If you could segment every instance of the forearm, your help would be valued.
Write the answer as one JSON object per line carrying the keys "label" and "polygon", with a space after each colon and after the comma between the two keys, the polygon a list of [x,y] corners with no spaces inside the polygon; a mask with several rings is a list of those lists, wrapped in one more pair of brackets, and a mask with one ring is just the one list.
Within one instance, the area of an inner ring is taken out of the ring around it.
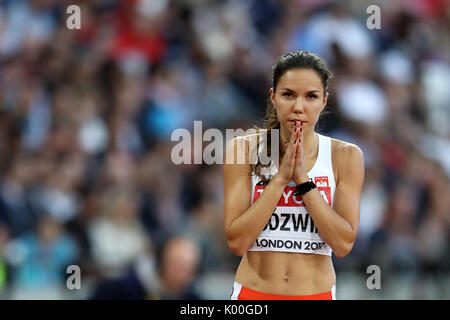
{"label": "forearm", "polygon": [[331,207],[327,204],[318,190],[319,189],[313,189],[302,196],[305,205],[321,236],[330,246],[337,257],[343,257],[350,251],[353,244],[353,235],[354,233],[350,223],[343,218]]}
{"label": "forearm", "polygon": [[243,255],[256,239],[269,220],[279,201],[285,188],[285,184],[275,177],[268,183],[261,195],[246,211],[231,222],[227,234],[228,241],[233,251],[239,255]]}

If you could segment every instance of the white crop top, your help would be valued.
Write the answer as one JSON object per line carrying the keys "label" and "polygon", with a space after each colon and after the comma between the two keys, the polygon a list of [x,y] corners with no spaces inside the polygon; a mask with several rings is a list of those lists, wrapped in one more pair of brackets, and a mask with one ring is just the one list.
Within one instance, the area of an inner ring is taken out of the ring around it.
{"label": "white crop top", "polygon": [[[332,250],[328,244],[323,240],[318,231],[302,200],[301,196],[293,196],[293,192],[296,191],[296,184],[292,180],[285,188],[277,206],[267,224],[248,251],[272,251],[285,252],[318,254],[331,256]],[[318,190],[328,204],[332,207],[336,185],[332,167],[331,148],[331,138],[318,134],[319,140],[319,147],[317,159],[313,167],[307,174],[309,178],[312,178],[316,185]],[[265,187],[258,176],[252,174],[252,192],[251,203],[254,203],[264,190]],[[270,169],[272,177],[276,174],[278,169],[273,163]],[[261,145],[259,151],[263,150]]]}

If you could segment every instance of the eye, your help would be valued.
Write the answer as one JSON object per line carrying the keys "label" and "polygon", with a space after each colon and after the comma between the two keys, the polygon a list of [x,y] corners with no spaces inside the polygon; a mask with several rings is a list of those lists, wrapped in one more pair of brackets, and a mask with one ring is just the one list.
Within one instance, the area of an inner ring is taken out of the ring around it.
{"label": "eye", "polygon": [[286,92],[282,94],[284,95],[282,96],[287,97],[292,97],[292,93],[288,92]]}
{"label": "eye", "polygon": [[312,99],[317,99],[317,96],[316,95],[311,93],[312,94],[308,94],[307,97],[307,98]]}

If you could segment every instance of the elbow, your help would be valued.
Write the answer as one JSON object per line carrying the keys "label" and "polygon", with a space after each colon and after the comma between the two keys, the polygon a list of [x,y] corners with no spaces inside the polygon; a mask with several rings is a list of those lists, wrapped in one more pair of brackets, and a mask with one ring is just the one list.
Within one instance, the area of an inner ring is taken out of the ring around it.
{"label": "elbow", "polygon": [[351,251],[353,247],[354,242],[352,241],[350,242],[345,242],[334,248],[333,247],[333,252],[336,257],[340,259],[341,258],[343,258],[348,255]]}
{"label": "elbow", "polygon": [[246,252],[248,248],[241,243],[240,241],[234,240],[229,240],[228,238],[228,245],[231,251],[236,255],[240,257],[242,257]]}
{"label": "elbow", "polygon": [[245,254],[245,251],[239,248],[230,248],[233,253],[238,256],[241,257]]}
{"label": "elbow", "polygon": [[228,242],[228,246],[229,246],[231,251],[236,255],[239,257],[241,257],[245,254],[246,250],[244,250],[243,251],[242,246],[235,245]]}

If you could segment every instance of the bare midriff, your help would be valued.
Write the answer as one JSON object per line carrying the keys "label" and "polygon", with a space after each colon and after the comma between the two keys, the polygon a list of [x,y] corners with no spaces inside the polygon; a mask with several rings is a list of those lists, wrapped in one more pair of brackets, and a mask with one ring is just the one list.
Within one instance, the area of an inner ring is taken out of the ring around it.
{"label": "bare midriff", "polygon": [[248,251],[243,257],[237,271],[235,281],[248,288],[258,291],[266,293],[282,295],[304,295],[315,294],[330,291],[336,280],[335,272],[332,262],[331,256],[301,253],[274,252],[268,251],[261,252],[257,251]]}

